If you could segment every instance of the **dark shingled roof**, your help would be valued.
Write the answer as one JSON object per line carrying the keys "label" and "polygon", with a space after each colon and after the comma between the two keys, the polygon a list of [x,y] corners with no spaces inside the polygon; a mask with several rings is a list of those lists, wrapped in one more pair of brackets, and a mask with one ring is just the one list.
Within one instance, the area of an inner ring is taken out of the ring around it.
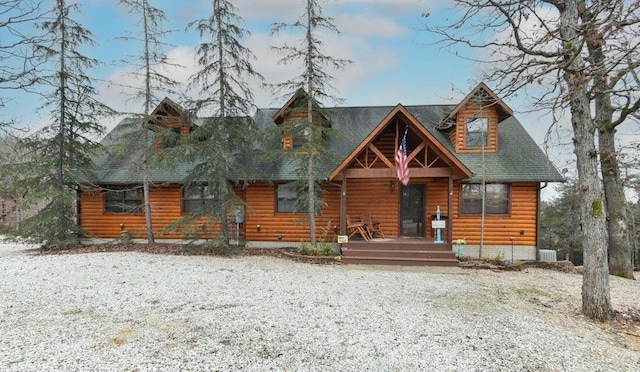
{"label": "dark shingled roof", "polygon": [[[100,184],[136,184],[142,182],[142,162],[143,156],[142,135],[138,132],[141,125],[142,118],[124,118],[102,141],[102,151],[94,160],[95,172],[98,176],[96,182]],[[150,167],[150,181],[164,183],[181,182],[191,170],[192,165],[185,162],[176,162],[175,166],[163,166],[156,164]],[[154,146],[156,132],[149,130],[149,143]]]}
{"label": "dark shingled roof", "polygon": [[[563,182],[564,179],[515,117],[510,117],[499,124],[499,136],[498,153],[485,155],[485,172],[487,181],[515,182],[519,181],[552,182]],[[344,107],[324,108],[331,119],[332,128],[343,135],[329,139],[328,145],[337,155],[338,160],[335,164],[327,165],[327,174],[334,170],[342,160],[351,154],[355,149],[396,106],[377,106],[373,107]],[[454,109],[456,105],[419,105],[421,106],[404,106],[426,129],[466,166],[476,175],[469,181],[479,181],[482,174],[482,154],[456,154],[447,132],[437,129],[438,123]],[[280,109],[259,109],[254,117],[259,128],[266,128],[273,125],[272,117]],[[282,164],[274,169],[274,179],[284,180],[293,179],[291,165]]]}
{"label": "dark shingled roof", "polygon": [[[499,140],[497,153],[485,154],[485,179],[489,182],[515,182],[522,181],[545,182],[561,182],[565,180],[514,116],[499,123]],[[336,155],[335,160],[328,164],[323,164],[323,170],[327,176],[371,133],[396,106],[376,106],[374,107],[333,107],[324,109],[331,120],[331,125],[340,135],[329,138],[327,144]],[[102,142],[110,150],[96,159],[98,179],[97,183],[111,184],[140,183],[142,178],[139,165],[142,154],[139,136],[133,137],[126,135],[131,132],[131,127],[139,125],[139,119],[125,119],[112,130]],[[404,106],[426,129],[466,166],[474,173],[474,177],[468,181],[479,181],[482,176],[482,154],[456,154],[447,133],[436,126],[457,106],[451,105]],[[192,165],[186,162],[178,162],[174,168],[153,165],[150,179],[154,182],[173,182],[180,183],[188,173]],[[257,164],[270,180],[296,180],[295,165],[288,161]],[[257,110],[253,119],[260,130],[274,126],[273,117],[280,108],[264,108]],[[273,137],[270,146],[281,147],[281,138]],[[155,133],[150,131],[152,144]]]}

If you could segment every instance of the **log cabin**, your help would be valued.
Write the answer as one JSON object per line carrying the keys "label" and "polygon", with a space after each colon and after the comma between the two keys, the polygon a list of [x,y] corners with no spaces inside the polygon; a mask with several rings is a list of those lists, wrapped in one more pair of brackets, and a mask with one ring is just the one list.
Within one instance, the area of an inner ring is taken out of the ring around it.
{"label": "log cabin", "polygon": [[[372,242],[389,241],[439,243],[450,251],[454,242],[466,242],[457,248],[466,256],[491,258],[500,255],[518,260],[536,260],[539,243],[540,190],[550,182],[564,182],[563,177],[515,117],[511,109],[482,82],[456,105],[405,105],[366,107],[323,107],[324,119],[338,135],[325,139],[336,160],[321,165],[324,171],[321,194],[324,205],[317,217],[318,237],[335,241],[337,235],[351,237],[342,246],[344,251],[352,243],[360,243],[372,237],[361,236],[348,219],[364,215],[372,216],[385,238],[373,236]],[[88,185],[80,188],[79,223],[93,238],[118,238],[123,230],[140,239],[146,237],[141,185],[142,178],[136,149],[112,150],[126,135],[134,119],[125,119],[109,133],[103,142],[110,149],[95,159],[97,167]],[[249,247],[290,247],[309,240],[309,226],[299,223],[306,215],[295,210],[296,195],[285,185],[300,178],[287,163],[272,160],[260,165],[265,174],[261,179],[244,182],[235,191],[245,204],[229,213],[231,231]],[[193,204],[202,203],[208,197],[202,190],[195,192],[182,186],[192,164],[184,162],[170,168],[152,167],[150,176],[153,186],[150,191],[154,231],[163,231],[165,227],[188,214]],[[249,120],[264,131],[278,125],[281,135],[268,146],[295,149],[296,140],[283,128],[301,112],[291,109],[302,106],[306,94],[300,90],[280,108],[259,108]],[[188,135],[199,121],[185,123],[179,106],[167,98],[160,103],[153,113],[157,125],[180,135]],[[396,155],[399,149],[405,149],[409,179],[406,185],[398,178]],[[156,149],[163,148],[157,130],[149,128]],[[164,233],[161,238],[185,238],[179,232]],[[402,250],[396,246],[384,255],[392,255]]]}

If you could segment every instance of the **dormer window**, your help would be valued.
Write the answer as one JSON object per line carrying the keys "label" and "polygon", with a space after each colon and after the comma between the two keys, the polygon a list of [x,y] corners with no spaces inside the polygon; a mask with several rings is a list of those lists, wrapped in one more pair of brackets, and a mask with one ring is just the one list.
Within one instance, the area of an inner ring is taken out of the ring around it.
{"label": "dormer window", "polygon": [[471,117],[466,119],[466,149],[488,147],[488,137],[489,119],[485,117]]}
{"label": "dormer window", "polygon": [[161,103],[157,106],[149,116],[149,129],[155,132],[155,149],[159,150],[172,148],[178,146],[182,137],[190,134],[191,130],[195,126],[192,122],[184,123],[182,116],[183,110],[176,104],[168,98],[164,98]]}
{"label": "dormer window", "polygon": [[448,132],[452,144],[457,153],[477,153],[481,152],[492,153],[498,153],[499,137],[499,124],[513,115],[512,110],[482,82],[454,108],[447,116],[443,118],[437,126],[439,130]]}
{"label": "dormer window", "polygon": [[284,149],[294,150],[298,150],[302,147],[313,138],[313,129],[309,127],[308,123],[302,120],[296,120],[291,122],[285,122],[285,130],[283,134],[283,139],[282,141]]}
{"label": "dormer window", "polygon": [[162,134],[162,148],[167,149],[176,147],[179,143],[181,136],[181,127],[172,127],[164,130]]}
{"label": "dormer window", "polygon": [[[310,128],[308,122],[308,95],[303,89],[299,89],[289,100],[286,104],[273,115],[273,122],[282,127],[282,141],[283,149],[288,150],[295,150],[301,148],[306,143],[314,138],[314,128]],[[314,101],[312,105],[313,121],[313,126],[331,127],[331,120],[327,113]],[[321,137],[324,141],[326,138],[324,132]],[[318,135],[315,139],[321,139]],[[306,152],[299,152],[300,155]]]}

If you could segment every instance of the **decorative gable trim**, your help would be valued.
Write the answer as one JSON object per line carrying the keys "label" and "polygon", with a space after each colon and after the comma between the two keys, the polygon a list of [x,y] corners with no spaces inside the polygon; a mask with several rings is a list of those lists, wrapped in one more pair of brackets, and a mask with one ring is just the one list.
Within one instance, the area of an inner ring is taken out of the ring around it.
{"label": "decorative gable trim", "polygon": [[[373,142],[392,122],[396,118],[401,117],[408,127],[429,143],[443,160],[451,167],[450,171],[443,172],[440,168],[431,170],[432,176],[437,177],[454,176],[457,178],[470,178],[474,174],[442,144],[402,105],[398,104],[371,132],[340,164],[329,176],[329,180],[334,180],[340,177],[347,169],[352,162],[364,151],[369,151],[374,152],[387,168],[383,173],[388,174],[393,177],[395,173],[395,166],[393,159],[389,159],[377,150]],[[414,159],[416,154],[425,148],[424,142],[408,154],[408,159]],[[364,170],[376,175],[381,176],[381,172],[371,172],[371,170]],[[425,168],[429,171],[429,166],[425,164]],[[362,172],[351,172],[357,173],[363,176]],[[395,143],[395,149],[399,145]]]}
{"label": "decorative gable trim", "polygon": [[[167,130],[182,135],[188,135],[196,124],[190,123],[184,123],[180,120],[184,109],[166,96],[149,115],[148,128],[155,132],[162,132]],[[163,148],[163,146],[160,135],[155,142],[155,149],[159,150]]]}
{"label": "decorative gable trim", "polygon": [[443,129],[451,127],[451,123],[456,122],[456,118],[460,111],[467,107],[472,100],[482,91],[488,95],[491,98],[482,102],[490,103],[486,107],[495,106],[498,110],[498,123],[514,115],[511,108],[504,103],[496,94],[483,83],[480,83],[477,87],[472,90],[440,123],[439,127]]}
{"label": "decorative gable trim", "polygon": [[[282,137],[282,143],[283,149],[288,150],[294,149],[296,145],[292,128],[293,122],[298,121],[306,121],[307,117],[307,104],[309,97],[307,93],[302,89],[298,89],[290,99],[272,117],[273,122],[281,127]],[[312,105],[313,120],[315,125],[322,125],[326,127],[331,127],[331,123],[329,115],[314,101]],[[304,155],[304,152],[299,153]]]}
{"label": "decorative gable trim", "polygon": [[[272,117],[273,121],[278,125],[283,123],[286,119],[287,115],[298,108],[297,102],[302,99],[308,99],[309,97],[306,91],[300,88],[294,94]],[[322,111],[319,105],[314,100],[313,105],[314,111],[318,112],[322,112],[322,116],[326,123],[330,123],[330,117],[326,113]],[[306,106],[305,108],[305,116],[306,114]]]}
{"label": "decorative gable trim", "polygon": [[449,137],[457,153],[476,153],[483,152],[494,153],[498,151],[498,124],[513,115],[513,111],[483,83],[479,83],[438,125],[438,129],[449,131]]}

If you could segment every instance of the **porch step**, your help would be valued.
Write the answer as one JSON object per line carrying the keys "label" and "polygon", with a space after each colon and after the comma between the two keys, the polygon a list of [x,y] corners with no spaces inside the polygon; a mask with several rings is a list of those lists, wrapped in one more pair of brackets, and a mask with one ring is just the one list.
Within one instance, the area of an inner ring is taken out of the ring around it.
{"label": "porch step", "polygon": [[435,251],[452,252],[452,244],[448,243],[435,243],[431,241],[419,240],[410,240],[396,239],[388,241],[380,241],[375,239],[370,241],[358,240],[351,240],[347,243],[342,244],[343,249],[346,247],[353,250],[359,249],[374,250],[391,250],[414,251]]}
{"label": "porch step", "polygon": [[446,251],[441,249],[435,251],[431,250],[419,249],[415,247],[411,249],[394,249],[386,249],[382,247],[374,247],[370,244],[361,246],[342,246],[342,258],[341,262],[344,264],[362,264],[385,265],[422,266],[458,266],[459,262],[454,253],[450,250]]}
{"label": "porch step", "polygon": [[391,250],[387,249],[351,249],[348,247],[343,247],[342,252],[343,257],[351,255],[366,257],[377,257],[381,258],[390,257],[399,257],[409,259],[447,259],[456,258],[454,252],[444,251],[418,250],[413,250],[395,249]]}

